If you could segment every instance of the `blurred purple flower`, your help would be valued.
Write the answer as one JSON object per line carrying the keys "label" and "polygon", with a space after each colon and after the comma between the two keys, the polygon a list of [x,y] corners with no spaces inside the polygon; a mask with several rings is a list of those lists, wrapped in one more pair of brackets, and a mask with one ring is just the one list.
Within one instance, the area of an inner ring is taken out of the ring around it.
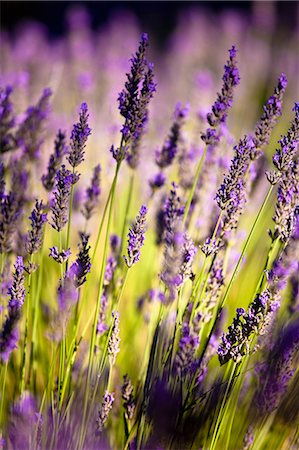
{"label": "blurred purple flower", "polygon": [[128,241],[127,252],[128,256],[124,256],[125,261],[129,269],[140,260],[140,248],[144,245],[146,220],[147,209],[145,205],[142,205],[134,223],[128,234]]}
{"label": "blurred purple flower", "polygon": [[66,142],[66,134],[59,129],[55,142],[54,147],[54,153],[50,157],[48,164],[47,173],[42,176],[42,182],[44,187],[47,191],[51,191],[53,189],[58,168],[59,168],[62,162],[63,158],[67,151]]}
{"label": "blurred purple flower", "polygon": [[90,219],[94,211],[94,210],[98,204],[101,191],[100,184],[100,179],[101,167],[102,166],[98,165],[94,168],[93,173],[93,175],[91,181],[91,185],[87,188],[86,193],[86,197],[85,201],[83,205],[82,213],[84,217],[88,220]]}
{"label": "blurred purple flower", "polygon": [[19,334],[18,327],[18,323],[20,319],[22,306],[25,298],[24,275],[24,267],[23,258],[19,256],[16,261],[12,284],[8,290],[9,299],[8,304],[8,313],[3,324],[0,334],[0,354],[3,361],[7,361],[11,353],[17,346]]}

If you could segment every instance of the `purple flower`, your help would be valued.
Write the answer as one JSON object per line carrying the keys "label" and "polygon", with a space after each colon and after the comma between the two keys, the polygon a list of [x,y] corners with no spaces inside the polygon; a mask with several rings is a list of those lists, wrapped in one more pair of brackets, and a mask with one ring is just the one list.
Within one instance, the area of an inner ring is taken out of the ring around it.
{"label": "purple flower", "polygon": [[193,261],[195,256],[197,252],[197,250],[192,240],[188,234],[184,233],[183,239],[182,254],[182,263],[180,267],[180,275],[183,283],[188,279],[193,277],[192,268]]}
{"label": "purple flower", "polygon": [[117,311],[113,311],[112,314],[113,320],[112,329],[110,337],[108,344],[108,355],[109,361],[111,366],[115,364],[116,358],[120,350],[120,339],[119,335],[120,333],[119,326],[120,322],[119,318],[119,314]]}
{"label": "purple flower", "polygon": [[16,224],[20,213],[19,208],[19,204],[16,197],[15,193],[11,192],[8,194],[2,194],[0,201],[0,254],[10,251],[12,242],[12,238],[14,234],[16,228]]}
{"label": "purple flower", "polygon": [[66,134],[59,129],[55,142],[54,147],[54,153],[50,157],[48,164],[47,173],[42,176],[42,182],[44,187],[47,191],[51,191],[53,189],[58,168],[59,168],[62,162],[63,158],[67,151],[66,142]]}
{"label": "purple flower", "polygon": [[64,228],[68,221],[69,201],[71,191],[71,187],[74,182],[74,174],[73,174],[62,165],[61,169],[57,173],[55,178],[56,180],[55,190],[53,194],[54,196],[51,203],[52,219],[51,226],[59,232]]}
{"label": "purple flower", "polygon": [[91,180],[91,185],[87,188],[86,193],[86,198],[83,206],[82,213],[84,217],[88,220],[90,219],[99,201],[99,197],[101,192],[100,183],[100,179],[101,167],[102,166],[98,165],[94,168],[93,172],[93,176]]}
{"label": "purple flower", "polygon": [[114,234],[113,233],[110,237],[110,244],[111,250],[113,254],[116,254],[119,248],[121,242],[120,242],[121,240],[118,235]]}
{"label": "purple flower", "polygon": [[243,356],[249,353],[251,340],[253,334],[266,334],[268,331],[273,320],[280,305],[280,300],[281,292],[284,288],[289,277],[292,276],[297,267],[296,261],[298,260],[299,248],[299,240],[294,232],[289,242],[278,259],[274,261],[272,269],[267,275],[268,288],[261,293],[257,294],[245,313],[243,308],[238,308],[236,316],[233,321],[232,325],[228,327],[228,332],[222,336],[222,341],[218,349],[218,356],[220,364],[224,364],[232,358],[236,362],[240,362]]}
{"label": "purple flower", "polygon": [[176,106],[174,114],[174,121],[171,127],[169,135],[161,150],[156,152],[156,163],[161,169],[170,166],[174,159],[176,155],[178,150],[178,146],[182,139],[181,134],[181,130],[187,115],[188,109],[183,107],[178,103]]}
{"label": "purple flower", "polygon": [[99,433],[101,433],[107,420],[115,399],[114,397],[114,393],[109,393],[107,390],[104,395],[103,401],[100,408],[98,413],[97,424],[97,428]]}
{"label": "purple flower", "polygon": [[128,267],[129,268],[138,262],[140,258],[140,249],[144,244],[146,219],[147,209],[145,205],[142,205],[134,223],[128,234],[128,243],[127,252],[128,256],[124,256],[125,261]]}
{"label": "purple flower", "polygon": [[278,118],[281,114],[282,106],[282,101],[283,97],[287,84],[287,80],[285,75],[281,74],[276,87],[272,96],[268,100],[266,104],[263,108],[264,112],[257,124],[255,128],[253,140],[254,142],[254,146],[250,154],[250,158],[253,160],[260,156],[262,148],[268,145],[271,132],[273,128],[276,123]]}
{"label": "purple flower", "polygon": [[131,130],[132,135],[131,138],[131,145],[129,151],[126,152],[126,157],[128,165],[134,170],[138,165],[140,156],[139,154],[139,150],[142,137],[146,130],[146,126],[148,121],[148,106],[149,102],[153,95],[156,90],[156,85],[153,80],[154,78],[153,68],[153,64],[149,63],[146,71],[144,75],[144,78],[140,94],[138,109],[135,113],[135,118],[134,131]]}
{"label": "purple flower", "polygon": [[89,116],[88,111],[88,107],[86,103],[82,103],[80,108],[79,117],[79,122],[73,125],[71,136],[70,150],[67,159],[70,164],[73,168],[77,167],[84,159],[85,148],[88,137],[91,133],[91,130],[88,125],[88,120]]}
{"label": "purple flower", "polygon": [[65,263],[68,259],[71,254],[70,248],[63,250],[60,252],[59,252],[57,247],[55,246],[50,248],[50,252],[49,256],[51,257],[57,262],[61,264]]}
{"label": "purple flower", "polygon": [[285,167],[280,179],[277,194],[277,198],[275,210],[275,214],[273,218],[275,225],[275,230],[272,238],[279,237],[283,242],[287,242],[294,229],[297,212],[296,209],[299,204],[299,160],[295,160],[290,162],[288,166]]}
{"label": "purple flower", "polygon": [[0,333],[0,354],[3,361],[7,361],[11,353],[17,346],[18,338],[19,336],[18,325],[21,315],[21,309],[25,298],[24,275],[24,267],[23,258],[18,255],[15,265],[15,269],[12,284],[8,290],[9,299],[8,304],[8,314],[6,317]]}
{"label": "purple flower", "polygon": [[132,420],[134,416],[135,408],[135,400],[133,392],[133,386],[130,379],[128,377],[126,373],[123,378],[123,383],[121,389],[124,410],[126,416],[128,420]]}
{"label": "purple flower", "polygon": [[149,182],[150,186],[153,190],[157,189],[161,187],[165,184],[166,178],[166,177],[163,172],[158,172]]}
{"label": "purple flower", "polygon": [[[131,69],[127,76],[127,80],[125,84],[125,88],[120,93],[118,98],[120,114],[125,118],[125,122],[121,130],[122,136],[122,143],[121,148],[112,152],[115,159],[120,161],[127,157],[128,164],[134,169],[138,163],[138,149],[141,136],[143,134],[145,125],[147,121],[148,115],[147,106],[156,89],[156,85],[153,81],[153,65],[148,63],[145,56],[146,50],[148,46],[148,37],[146,33],[142,33],[141,40],[137,52],[131,59]],[[131,150],[128,148],[131,144]]]}
{"label": "purple flower", "polygon": [[197,317],[191,325],[185,321],[182,326],[180,340],[179,339],[178,349],[175,360],[175,367],[177,372],[179,376],[183,376],[189,373],[193,372],[195,360],[195,355],[199,345],[199,341],[197,325]]}
{"label": "purple flower", "polygon": [[299,140],[299,104],[295,102],[295,106],[293,110],[295,112],[295,116],[288,131],[286,135],[282,137],[279,141],[280,147],[276,152],[273,157],[273,163],[278,171],[283,172],[289,166],[297,152],[297,148]]}
{"label": "purple flower", "polygon": [[89,239],[89,235],[85,233],[81,232],[80,235],[79,254],[78,252],[76,262],[71,265],[70,269],[70,273],[74,280],[75,286],[79,287],[86,282],[87,273],[89,273],[91,268],[91,262],[89,254],[90,247],[88,244]]}
{"label": "purple flower", "polygon": [[60,313],[67,313],[70,308],[77,302],[78,298],[78,291],[75,285],[73,276],[70,271],[65,274],[64,278],[60,282],[57,293],[58,293],[58,304]]}
{"label": "purple flower", "polygon": [[299,333],[298,320],[297,320],[281,331],[278,338],[273,346],[273,351],[269,353],[269,356],[263,371],[263,375],[260,380],[260,388],[256,395],[255,402],[261,415],[269,414],[278,406],[282,398],[286,392],[289,384],[298,366],[296,358],[296,353],[298,352],[299,338]]}
{"label": "purple flower", "polygon": [[164,205],[163,220],[163,236],[166,243],[170,243],[173,239],[172,234],[175,228],[177,223],[181,221],[183,217],[185,208],[181,205],[181,200],[177,192],[178,186],[174,183],[172,183],[172,188],[170,192],[170,195],[166,201]]}
{"label": "purple flower", "polygon": [[25,155],[30,159],[34,160],[39,158],[40,149],[43,141],[41,137],[42,128],[45,120],[47,118],[49,110],[49,99],[52,94],[51,90],[49,88],[45,88],[42,95],[36,106],[32,106],[28,108],[26,112],[26,116],[24,120],[20,125],[17,131],[16,136],[16,141],[18,146],[22,148]]}
{"label": "purple flower", "polygon": [[[236,49],[233,45],[229,52],[229,59],[224,67],[223,84],[221,92],[217,94],[217,99],[212,107],[212,112],[207,114],[207,119],[210,126],[214,128],[219,126],[221,123],[225,122],[227,117],[228,111],[232,107],[233,93],[234,87],[238,85],[240,80],[239,73],[237,66],[236,57]],[[215,133],[211,133],[211,129],[207,134],[202,137],[205,142],[210,141],[208,142],[212,143],[211,138],[213,138],[213,143],[217,141],[218,137]]]}
{"label": "purple flower", "polygon": [[104,291],[101,297],[100,308],[98,320],[97,325],[97,332],[100,336],[106,332],[109,328],[106,322],[106,316],[108,305],[108,299],[105,291]]}
{"label": "purple flower", "polygon": [[29,255],[37,252],[41,247],[42,243],[44,226],[47,220],[47,214],[43,212],[44,210],[44,206],[42,200],[40,202],[36,199],[35,207],[32,212],[29,218],[31,221],[31,228],[28,233],[27,238],[26,245],[26,249]]}
{"label": "purple flower", "polygon": [[11,131],[15,124],[15,119],[13,115],[13,106],[10,100],[10,96],[13,90],[11,86],[8,86],[4,89],[0,87],[0,149],[0,153],[4,153],[9,151],[15,148],[15,144],[14,137]]}
{"label": "purple flower", "polygon": [[117,261],[116,259],[112,254],[107,260],[104,278],[104,285],[109,285],[113,278],[114,272],[117,266]]}

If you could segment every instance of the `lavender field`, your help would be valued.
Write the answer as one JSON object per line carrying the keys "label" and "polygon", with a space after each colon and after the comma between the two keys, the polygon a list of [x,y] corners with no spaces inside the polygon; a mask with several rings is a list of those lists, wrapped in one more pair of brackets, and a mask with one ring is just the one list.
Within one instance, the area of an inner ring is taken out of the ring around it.
{"label": "lavender field", "polygon": [[158,36],[144,30],[132,11],[123,8],[95,30],[87,9],[80,5],[68,9],[63,36],[52,37],[42,23],[27,21],[12,30],[1,29],[0,114],[0,416],[0,448],[39,450],[145,449],[256,450],[299,450],[299,66],[298,49],[299,27],[278,28],[270,2],[257,2],[249,15],[226,9],[216,15],[204,8],[188,7],[177,18],[176,25],[162,45]]}

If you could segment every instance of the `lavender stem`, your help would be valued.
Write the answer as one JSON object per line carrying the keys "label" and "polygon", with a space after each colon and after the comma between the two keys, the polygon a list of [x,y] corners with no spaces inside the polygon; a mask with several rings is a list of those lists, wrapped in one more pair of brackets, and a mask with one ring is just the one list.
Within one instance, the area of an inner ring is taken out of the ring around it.
{"label": "lavender stem", "polygon": [[187,201],[183,218],[183,226],[184,226],[187,219],[191,204],[194,194],[199,177],[201,170],[207,151],[207,146],[206,144],[202,155],[198,164],[196,172],[191,190]]}

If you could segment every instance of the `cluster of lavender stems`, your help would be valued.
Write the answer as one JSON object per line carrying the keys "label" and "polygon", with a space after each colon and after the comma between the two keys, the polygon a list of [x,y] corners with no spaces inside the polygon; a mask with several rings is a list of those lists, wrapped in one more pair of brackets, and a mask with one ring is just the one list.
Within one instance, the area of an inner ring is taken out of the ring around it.
{"label": "cluster of lavender stems", "polygon": [[[200,121],[191,104],[177,102],[169,132],[158,150],[152,136],[150,111],[157,114],[154,95],[158,89],[154,66],[148,59],[149,37],[143,32],[136,51],[130,59],[125,83],[117,98],[121,126],[117,125],[119,144],[111,137],[110,155],[91,151],[98,134],[91,123],[97,123],[93,107],[81,102],[78,121],[72,126],[69,139],[65,131],[55,129],[48,115],[55,114],[56,102],[50,107],[52,89],[45,89],[37,102],[18,118],[14,102],[18,92],[10,85],[0,88],[0,139],[2,160],[0,166],[0,404],[1,445],[6,449],[28,448],[37,449],[154,448],[215,450],[219,448],[269,448],[278,436],[282,416],[287,425],[280,444],[272,448],[296,448],[299,430],[283,414],[293,403],[290,394],[298,380],[299,342],[298,324],[299,212],[299,102],[295,103],[289,128],[281,137],[274,153],[271,144],[272,132],[284,117],[283,102],[288,83],[285,73],[281,74],[255,125],[237,140],[232,134],[231,121],[239,125],[234,108],[238,108],[237,90],[241,87],[236,45],[231,45],[217,98]],[[125,197],[128,170],[135,177]],[[113,181],[108,181],[112,159],[116,161]],[[275,167],[265,166],[269,154]],[[257,405],[259,414],[252,414],[252,405]],[[241,234],[245,227],[248,233],[244,242]],[[140,211],[132,221],[131,212]],[[84,20],[79,14],[74,22]]]}

